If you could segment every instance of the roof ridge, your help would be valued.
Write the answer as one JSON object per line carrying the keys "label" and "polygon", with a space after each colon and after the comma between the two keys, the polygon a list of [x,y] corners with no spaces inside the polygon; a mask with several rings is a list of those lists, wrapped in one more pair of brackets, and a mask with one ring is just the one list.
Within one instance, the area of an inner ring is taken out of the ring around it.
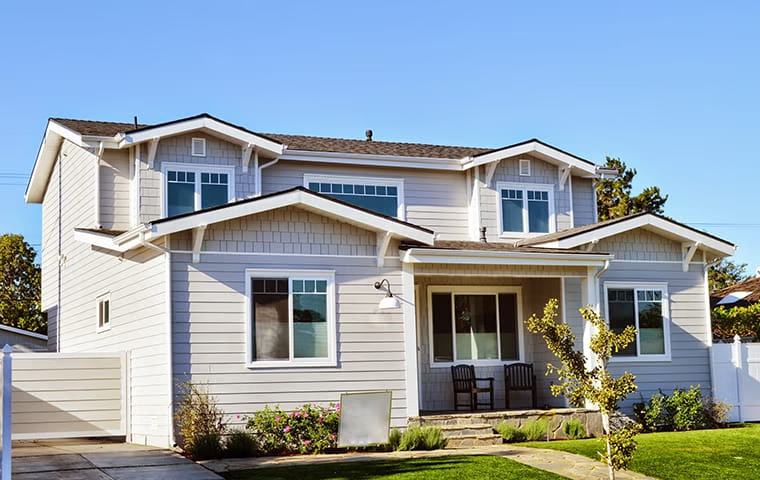
{"label": "roof ridge", "polygon": [[[77,119],[73,118],[59,117],[50,117],[49,120],[58,120],[71,121],[93,123],[98,123],[102,124],[104,123],[118,125],[134,125],[134,122],[120,122],[100,120]],[[137,124],[143,126],[151,126],[146,124]]]}
{"label": "roof ridge", "polygon": [[271,133],[256,132],[261,135],[274,136],[285,136],[329,140],[350,141],[365,143],[379,143],[403,145],[418,146],[426,146],[452,148],[458,148],[476,150],[474,149],[485,150],[492,150],[488,147],[481,147],[458,145],[437,144],[433,143],[409,142],[397,141],[375,140],[368,141],[362,139],[324,136],[280,133]]}

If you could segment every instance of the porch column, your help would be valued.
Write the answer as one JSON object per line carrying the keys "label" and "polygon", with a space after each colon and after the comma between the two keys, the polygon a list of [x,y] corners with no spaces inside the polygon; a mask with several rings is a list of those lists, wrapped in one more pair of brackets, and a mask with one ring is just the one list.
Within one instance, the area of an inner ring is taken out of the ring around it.
{"label": "porch column", "polygon": [[[588,307],[592,308],[595,312],[600,313],[599,290],[599,281],[596,275],[598,270],[596,267],[587,267],[587,272],[582,284],[582,302],[584,308]],[[596,329],[588,322],[584,321],[583,330],[583,352],[586,357],[586,368],[592,368],[597,364],[598,360],[596,356],[590,349],[591,338],[594,333],[596,333]]]}
{"label": "porch column", "polygon": [[406,385],[407,417],[415,416],[419,416],[419,392],[418,377],[416,311],[414,290],[414,266],[410,263],[402,262],[402,270],[401,274],[402,288],[402,293],[401,298],[404,328],[404,346],[406,366]]}

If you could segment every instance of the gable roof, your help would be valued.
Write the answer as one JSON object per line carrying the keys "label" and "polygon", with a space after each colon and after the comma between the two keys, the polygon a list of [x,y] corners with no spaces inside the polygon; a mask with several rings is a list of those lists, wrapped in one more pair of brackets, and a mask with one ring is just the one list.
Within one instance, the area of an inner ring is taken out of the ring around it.
{"label": "gable roof", "polygon": [[148,241],[174,233],[205,226],[289,206],[294,206],[361,227],[375,232],[389,232],[394,238],[411,240],[425,244],[432,244],[434,240],[434,231],[351,204],[298,186],[287,190],[238,201],[170,217],[159,219],[127,232],[100,231],[84,228],[75,229],[75,239],[107,249],[123,252],[137,247]]}
{"label": "gable roof", "polygon": [[716,291],[710,293],[711,302],[713,306],[718,302],[732,293],[741,292],[747,292],[748,294],[737,301],[726,305],[727,307],[738,306],[744,306],[760,302],[760,277],[753,277],[741,282],[737,283]]}
{"label": "gable roof", "polygon": [[[120,133],[136,128],[134,123],[83,120],[63,118],[49,118],[54,121],[84,136],[104,136],[111,137]],[[138,124],[137,128],[148,126],[146,125]]]}
{"label": "gable roof", "polygon": [[718,237],[660,215],[646,212],[627,216],[526,239],[515,242],[515,246],[537,246],[555,248],[574,248],[598,240],[639,228],[644,228],[676,241],[696,243],[703,248],[720,257],[730,256],[735,253],[736,246],[732,243]]}

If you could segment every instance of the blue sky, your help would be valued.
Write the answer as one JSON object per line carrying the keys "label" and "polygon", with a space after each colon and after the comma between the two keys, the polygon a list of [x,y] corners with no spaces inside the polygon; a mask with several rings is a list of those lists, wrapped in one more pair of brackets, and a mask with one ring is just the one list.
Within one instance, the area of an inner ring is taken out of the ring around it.
{"label": "blue sky", "polygon": [[618,156],[639,171],[634,189],[656,184],[669,196],[666,214],[741,245],[736,259],[753,269],[760,264],[760,218],[756,212],[760,160],[755,142],[760,138],[760,56],[760,4],[756,2],[411,2],[185,2],[173,6],[155,2],[60,2],[43,7],[33,2],[5,2],[0,8],[0,204],[0,232],[22,232],[33,245],[40,242],[40,207],[23,203],[26,178],[32,168],[48,116],[56,116],[130,122],[135,114],[145,124],[206,112],[257,131],[362,138],[366,128],[374,129],[375,139],[495,147],[535,137],[601,164],[606,155]]}

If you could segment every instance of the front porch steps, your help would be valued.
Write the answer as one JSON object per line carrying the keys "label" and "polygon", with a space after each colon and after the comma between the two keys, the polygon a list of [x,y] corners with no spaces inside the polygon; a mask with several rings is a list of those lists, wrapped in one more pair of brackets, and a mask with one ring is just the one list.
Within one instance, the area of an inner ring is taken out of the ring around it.
{"label": "front porch steps", "polygon": [[481,446],[501,445],[503,442],[502,437],[498,434],[494,433],[493,427],[489,424],[461,424],[457,425],[443,425],[439,427],[448,441],[446,448],[461,448]]}

